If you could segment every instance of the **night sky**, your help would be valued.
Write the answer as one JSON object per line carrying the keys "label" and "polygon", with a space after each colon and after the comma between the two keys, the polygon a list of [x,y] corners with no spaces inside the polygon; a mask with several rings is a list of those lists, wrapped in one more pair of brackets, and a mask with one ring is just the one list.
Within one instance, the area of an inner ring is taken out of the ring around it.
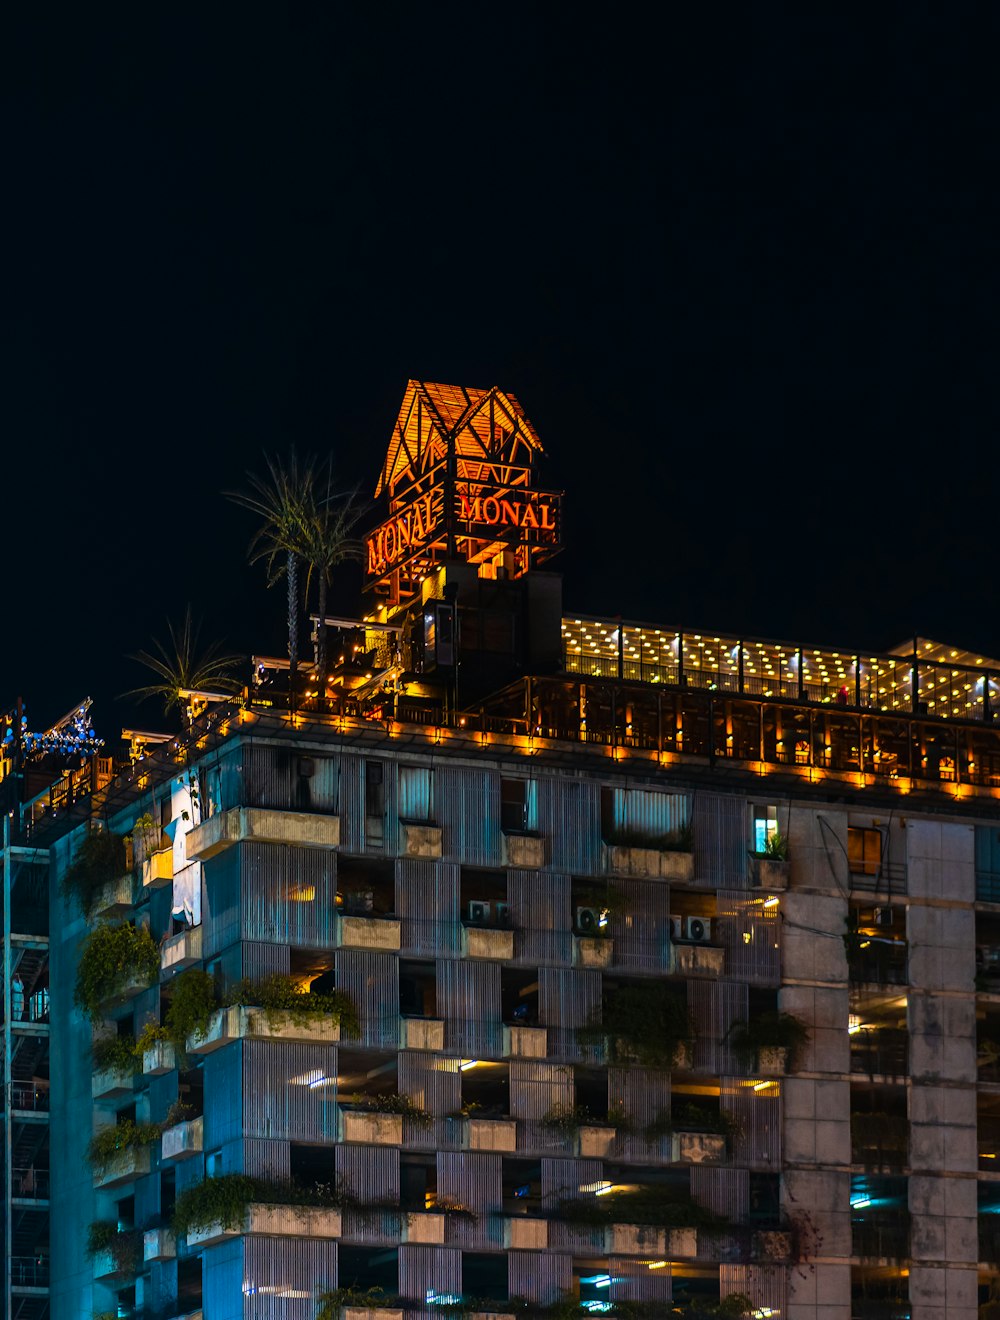
{"label": "night sky", "polygon": [[[23,693],[36,727],[91,693],[97,727],[111,740],[124,720],[158,728],[160,713],[114,700],[145,673],[125,659],[192,603],[206,634],[241,652],[283,650],[283,601],[244,560],[253,520],[221,498],[267,450],[333,451],[342,482],[372,491],[407,377],[510,389],[518,396],[548,449],[545,483],[566,489],[565,599],[568,609],[849,647],[884,648],[918,632],[997,656],[997,106],[986,62],[998,19],[995,7],[933,20],[919,4],[869,6],[712,6],[699,32],[687,9],[665,8],[655,29],[624,7],[590,27],[583,7],[461,9],[275,6],[220,12],[52,16],[3,37],[4,282],[0,308],[5,600],[0,705]],[[356,611],[360,574],[348,571],[333,595],[337,610]]]}

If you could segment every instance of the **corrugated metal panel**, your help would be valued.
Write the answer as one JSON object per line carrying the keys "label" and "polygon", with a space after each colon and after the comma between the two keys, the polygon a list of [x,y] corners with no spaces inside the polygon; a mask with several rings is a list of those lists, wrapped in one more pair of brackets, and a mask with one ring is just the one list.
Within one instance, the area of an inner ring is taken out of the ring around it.
{"label": "corrugated metal panel", "polygon": [[314,948],[333,948],[336,943],[336,885],[335,854],[326,850],[293,847],[277,844],[243,843],[238,850],[242,853],[243,933],[245,939]]}
{"label": "corrugated metal panel", "polygon": [[690,1171],[690,1187],[692,1199],[699,1205],[736,1223],[745,1223],[750,1207],[750,1174],[748,1169],[710,1167],[694,1165]]}
{"label": "corrugated metal panel", "polygon": [[696,1069],[713,1074],[735,1073],[739,1070],[730,1048],[723,1042],[735,1021],[746,1021],[748,1014],[748,986],[743,982],[690,979],[687,983],[688,1006],[695,1030],[694,1063]]}
{"label": "corrugated metal panel", "polygon": [[754,1169],[779,1171],[781,1158],[781,1104],[780,1081],[776,1079],[762,1079],[769,1083],[765,1089],[754,1091],[758,1079],[728,1078],[723,1076],[720,1080],[720,1105],[734,1114],[738,1131],[733,1143],[734,1163]]}
{"label": "corrugated metal panel", "polygon": [[645,1129],[661,1115],[670,1113],[671,1101],[671,1080],[669,1072],[637,1068],[612,1068],[608,1068],[608,1104],[622,1107],[633,1131],[617,1136],[617,1146],[623,1159],[642,1162],[670,1159],[670,1138],[656,1138],[650,1142],[644,1135]]}
{"label": "corrugated metal panel", "polygon": [[787,1272],[784,1267],[775,1265],[744,1265],[722,1264],[719,1271],[720,1297],[724,1298],[734,1293],[742,1293],[750,1299],[754,1315],[786,1316],[787,1312],[786,1284]]}
{"label": "corrugated metal panel", "polygon": [[340,950],[335,954],[335,963],[337,988],[347,994],[358,1009],[362,1044],[396,1048],[399,1037],[399,992],[398,961],[393,954]]}
{"label": "corrugated metal panel", "polygon": [[345,852],[363,852],[365,847],[364,761],[361,757],[344,755],[341,762],[340,812],[341,846]]}
{"label": "corrugated metal panel", "polygon": [[501,862],[500,801],[500,777],[496,771],[466,767],[441,766],[437,769],[435,789],[437,822],[443,830],[442,846],[444,854],[464,864],[490,866],[499,866]]}
{"label": "corrugated metal panel", "polygon": [[508,902],[513,923],[519,932],[517,948],[519,961],[532,963],[567,964],[572,960],[571,900],[570,876],[513,869],[508,874]]}
{"label": "corrugated metal panel", "polygon": [[780,981],[780,910],[777,906],[771,909],[764,909],[765,895],[755,891],[718,891],[717,937],[726,949],[726,973],[728,977],[759,985],[778,985]]}
{"label": "corrugated metal panel", "polygon": [[436,966],[437,1011],[445,1020],[446,1050],[468,1057],[499,1057],[502,1047],[501,998],[501,969],[498,963],[441,959]]}
{"label": "corrugated metal panel", "polygon": [[[317,1293],[336,1286],[338,1242],[319,1239],[253,1236],[245,1239],[242,1288],[244,1299],[244,1320],[314,1320]],[[206,1320],[214,1320],[214,1312],[205,1309]]]}
{"label": "corrugated metal panel", "polygon": [[372,1145],[346,1144],[337,1146],[335,1155],[337,1179],[343,1190],[356,1198],[363,1205],[398,1205],[400,1196],[400,1153],[398,1148]]}
{"label": "corrugated metal panel", "polygon": [[243,1081],[242,1048],[238,1042],[204,1055],[203,1079],[206,1096],[211,1098],[211,1103],[205,1105],[204,1126],[204,1145],[206,1150],[213,1150],[240,1139],[243,1131]]}
{"label": "corrugated metal panel", "polygon": [[435,820],[433,787],[434,771],[432,767],[424,765],[409,765],[401,764],[398,768],[398,814],[401,820],[417,822],[427,822]]}
{"label": "corrugated metal panel", "polygon": [[690,796],[683,793],[674,793],[656,789],[624,788],[613,788],[612,811],[613,824],[616,829],[636,832],[648,838],[655,839],[677,832],[687,825],[690,818]]}
{"label": "corrugated metal panel", "polygon": [[202,1293],[204,1314],[212,1320],[244,1320],[243,1262],[245,1237],[225,1242],[202,1252]]}
{"label": "corrugated metal panel", "polygon": [[745,889],[748,883],[747,868],[749,841],[749,821],[746,796],[708,793],[700,790],[694,795],[692,821],[693,825],[696,880],[710,887],[722,887],[730,889]]}
{"label": "corrugated metal panel", "polygon": [[307,1141],[336,1141],[338,1112],[336,1102],[337,1046],[265,1041],[247,1041],[242,1044],[243,1064],[244,1132],[247,1137],[280,1138]]}
{"label": "corrugated metal panel", "polygon": [[608,1261],[608,1271],[611,1279],[609,1301],[669,1302],[673,1299],[671,1264],[659,1265],[654,1269],[650,1268],[651,1261],[662,1258],[652,1257],[648,1259],[611,1256]]}
{"label": "corrugated metal panel", "polygon": [[229,848],[204,863],[202,870],[202,893],[201,906],[203,925],[203,953],[206,958],[214,956],[241,938],[241,866],[238,848]]}
{"label": "corrugated metal panel", "polygon": [[599,874],[602,869],[600,829],[600,787],[597,783],[554,776],[541,776],[537,779],[539,832],[550,841],[551,867],[557,871],[578,874]]}
{"label": "corrugated metal panel", "polygon": [[669,965],[670,951],[670,892],[667,884],[615,877],[613,884],[611,915],[609,921],[610,932],[614,942],[613,953],[614,965],[625,970],[650,971],[665,971]]}
{"label": "corrugated metal panel", "polygon": [[447,1225],[448,1241],[463,1247],[483,1247],[502,1243],[502,1220],[499,1213],[502,1208],[502,1157],[498,1154],[475,1152],[437,1152],[437,1195],[439,1200],[450,1201],[467,1207],[477,1215],[475,1222],[456,1218]]}
{"label": "corrugated metal panel", "polygon": [[404,1245],[399,1248],[398,1260],[399,1291],[401,1296],[423,1305],[429,1296],[437,1295],[458,1297],[462,1291],[462,1252],[457,1249],[415,1245]]}
{"label": "corrugated metal panel", "polygon": [[573,1280],[573,1257],[567,1254],[518,1251],[511,1251],[508,1257],[508,1294],[513,1297],[523,1297],[529,1301],[547,1305],[560,1299],[563,1293],[571,1291]]}
{"label": "corrugated metal panel", "polygon": [[461,942],[461,928],[459,918],[460,868],[453,863],[410,860],[399,860],[396,864],[395,886],[396,910],[401,918],[401,948],[406,953],[419,956],[433,956],[458,954]]}
{"label": "corrugated metal panel", "polygon": [[577,1042],[575,1029],[586,1025],[593,1015],[600,1011],[602,992],[602,977],[599,971],[543,967],[539,969],[539,1023],[547,1027],[547,1052],[550,1058],[581,1058],[582,1052]]}

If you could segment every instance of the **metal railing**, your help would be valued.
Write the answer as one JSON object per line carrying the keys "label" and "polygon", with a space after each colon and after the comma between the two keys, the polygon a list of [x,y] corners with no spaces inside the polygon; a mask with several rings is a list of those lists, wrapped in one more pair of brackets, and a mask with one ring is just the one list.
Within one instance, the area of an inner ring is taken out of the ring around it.
{"label": "metal railing", "polygon": [[21,1111],[48,1112],[50,1103],[50,1095],[48,1087],[39,1087],[29,1084],[23,1084],[13,1083],[12,1088],[12,1109]]}
{"label": "metal railing", "polygon": [[46,1288],[49,1283],[49,1259],[44,1256],[37,1256],[25,1257],[15,1256],[10,1259],[10,1270],[11,1284],[14,1289],[23,1288]]}
{"label": "metal railing", "polygon": [[12,1195],[14,1199],[31,1200],[45,1200],[49,1199],[50,1183],[49,1169],[42,1170],[32,1167],[27,1168],[13,1168],[12,1173]]}

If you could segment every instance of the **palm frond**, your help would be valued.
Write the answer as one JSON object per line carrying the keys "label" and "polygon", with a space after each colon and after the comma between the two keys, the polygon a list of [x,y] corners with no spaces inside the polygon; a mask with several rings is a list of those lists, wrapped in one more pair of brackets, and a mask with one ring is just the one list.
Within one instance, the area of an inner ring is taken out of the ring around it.
{"label": "palm frond", "polygon": [[200,691],[237,692],[242,685],[230,672],[241,661],[239,656],[222,654],[220,642],[212,642],[200,653],[198,649],[200,627],[194,622],[190,605],[188,605],[180,628],[176,630],[172,621],[167,619],[169,642],[153,638],[153,650],[141,650],[128,656],[152,671],[161,681],[133,689],[120,695],[143,700],[154,695],[163,698],[167,712],[175,708],[184,708],[184,691]]}

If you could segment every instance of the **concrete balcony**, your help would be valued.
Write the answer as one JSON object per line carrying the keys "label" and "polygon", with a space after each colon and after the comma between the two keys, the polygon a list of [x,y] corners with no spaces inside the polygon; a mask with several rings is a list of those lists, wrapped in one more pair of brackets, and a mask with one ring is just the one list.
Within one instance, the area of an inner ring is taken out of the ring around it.
{"label": "concrete balcony", "polygon": [[415,1212],[402,1215],[401,1232],[401,1240],[409,1244],[443,1245],[445,1240],[445,1215],[441,1213],[427,1213]]}
{"label": "concrete balcony", "polygon": [[636,878],[661,879],[688,882],[694,878],[694,867],[693,854],[684,852],[621,844],[605,844],[605,869],[613,874]]}
{"label": "concrete balcony", "polygon": [[175,1047],[171,1042],[162,1040],[154,1043],[153,1047],[144,1051],[142,1058],[142,1074],[147,1077],[164,1075],[172,1071],[177,1067],[177,1063]]}
{"label": "concrete balcony", "polygon": [[617,1135],[616,1129],[606,1126],[587,1125],[580,1128],[578,1134],[578,1152],[580,1157],[599,1158],[606,1158],[609,1154]]}
{"label": "concrete balcony", "polygon": [[573,936],[573,966],[603,970],[613,962],[614,942],[610,937]]}
{"label": "concrete balcony", "polygon": [[93,1100],[99,1102],[115,1102],[133,1093],[137,1073],[132,1069],[114,1068],[98,1069],[92,1074],[91,1091]]}
{"label": "concrete balcony", "polygon": [[150,1152],[147,1146],[129,1148],[121,1152],[108,1164],[103,1173],[95,1176],[94,1183],[95,1188],[105,1190],[122,1186],[148,1174],[150,1170]]}
{"label": "concrete balcony", "polygon": [[149,988],[152,983],[137,972],[132,972],[124,982],[116,987],[115,991],[102,1001],[102,1008],[110,1012],[114,1006],[132,999]]}
{"label": "concrete balcony", "polygon": [[107,883],[102,889],[92,911],[93,918],[115,919],[126,915],[133,908],[133,879],[131,874],[125,874]]}
{"label": "concrete balcony", "polygon": [[250,1234],[257,1234],[278,1237],[313,1238],[340,1238],[342,1230],[341,1212],[332,1208],[277,1205],[253,1203],[248,1206],[242,1225],[232,1229],[217,1222],[189,1232],[187,1238],[188,1247],[207,1247],[226,1240]]}
{"label": "concrete balcony", "polygon": [[161,981],[186,968],[198,964],[202,958],[202,928],[200,925],[181,932],[167,940],[161,945],[161,964],[160,977]]}
{"label": "concrete balcony", "polygon": [[413,858],[438,859],[442,857],[442,832],[440,827],[431,824],[401,821],[401,851],[404,856]]}
{"label": "concrete balcony", "polygon": [[186,1160],[203,1152],[203,1141],[204,1119],[202,1116],[176,1124],[164,1130],[161,1137],[161,1160],[165,1163],[174,1163]]}
{"label": "concrete balcony", "polygon": [[675,1132],[672,1136],[672,1144],[671,1157],[673,1161],[694,1164],[718,1163],[726,1158],[726,1137],[719,1133],[689,1132]]}
{"label": "concrete balcony", "polygon": [[109,1248],[96,1252],[93,1258],[93,1280],[98,1281],[105,1281],[115,1279],[121,1276],[122,1272],[119,1267],[114,1254]]}
{"label": "concrete balcony", "polygon": [[693,1258],[697,1255],[697,1230],[693,1228],[677,1228],[667,1230],[651,1226],[627,1224],[614,1224],[607,1231],[606,1249],[609,1254],[628,1256],[656,1255],[670,1259]]}
{"label": "concrete balcony", "polygon": [[338,914],[337,923],[338,932],[337,939],[338,947],[374,950],[399,951],[401,943],[401,922],[397,919],[355,915]]}
{"label": "concrete balcony", "polygon": [[549,1243],[548,1220],[525,1217],[513,1216],[504,1219],[504,1248],[511,1250],[547,1250]]}
{"label": "concrete balcony", "polygon": [[514,930],[491,927],[463,926],[462,951],[465,957],[507,961],[512,960],[514,956]]}
{"label": "concrete balcony", "polygon": [[756,1062],[757,1066],[756,1071],[763,1076],[784,1076],[787,1070],[788,1052],[785,1047],[771,1046],[758,1048]]}
{"label": "concrete balcony", "polygon": [[725,962],[725,950],[717,945],[677,943],[671,945],[672,963],[672,970],[677,975],[693,977],[708,977],[716,979],[722,976]]}
{"label": "concrete balcony", "polygon": [[254,1006],[235,1006],[218,1010],[213,1016],[204,1036],[190,1036],[186,1043],[186,1053],[195,1055],[206,1054],[238,1040],[250,1038],[288,1041],[298,1043],[337,1043],[340,1038],[339,1022],[329,1019],[299,1022],[289,1013],[275,1010],[269,1011]]}
{"label": "concrete balcony", "polygon": [[209,859],[227,848],[244,841],[279,843],[326,849],[338,848],[340,841],[340,821],[338,816],[322,815],[310,813],[279,811],[267,808],[236,807],[211,817],[189,832],[184,842],[188,861]]}
{"label": "concrete balcony", "polygon": [[174,1235],[168,1228],[158,1228],[145,1231],[143,1239],[143,1263],[159,1262],[176,1259],[176,1244]]}
{"label": "concrete balcony", "polygon": [[788,889],[789,871],[789,861],[757,856],[753,861],[754,880],[757,887],[773,892],[782,892]]}
{"label": "concrete balcony", "polygon": [[756,1260],[774,1263],[784,1263],[790,1260],[793,1248],[792,1233],[782,1230],[761,1230],[754,1233],[752,1237],[751,1254]]}
{"label": "concrete balcony", "polygon": [[143,860],[142,867],[142,883],[144,890],[160,888],[172,883],[174,874],[173,863],[173,845],[152,853]]}
{"label": "concrete balcony", "polygon": [[489,1119],[479,1118],[469,1118],[466,1122],[463,1145],[467,1150],[513,1153],[517,1145],[517,1127],[516,1120],[512,1118]]}
{"label": "concrete balcony", "polygon": [[340,1140],[344,1142],[399,1146],[403,1144],[403,1118],[401,1114],[382,1113],[340,1109]]}
{"label": "concrete balcony", "polygon": [[404,1320],[404,1312],[402,1308],[384,1307],[373,1308],[363,1307],[347,1306],[341,1308],[340,1313],[341,1320]]}
{"label": "concrete balcony", "polygon": [[505,1058],[545,1059],[547,1054],[547,1031],[545,1027],[503,1026],[503,1054]]}
{"label": "concrete balcony", "polygon": [[403,1049],[433,1051],[443,1051],[445,1035],[443,1020],[424,1018],[404,1018],[400,1020],[399,1048]]}
{"label": "concrete balcony", "polygon": [[503,834],[503,864],[507,867],[517,869],[537,869],[545,866],[546,842],[541,836],[532,834]]}

